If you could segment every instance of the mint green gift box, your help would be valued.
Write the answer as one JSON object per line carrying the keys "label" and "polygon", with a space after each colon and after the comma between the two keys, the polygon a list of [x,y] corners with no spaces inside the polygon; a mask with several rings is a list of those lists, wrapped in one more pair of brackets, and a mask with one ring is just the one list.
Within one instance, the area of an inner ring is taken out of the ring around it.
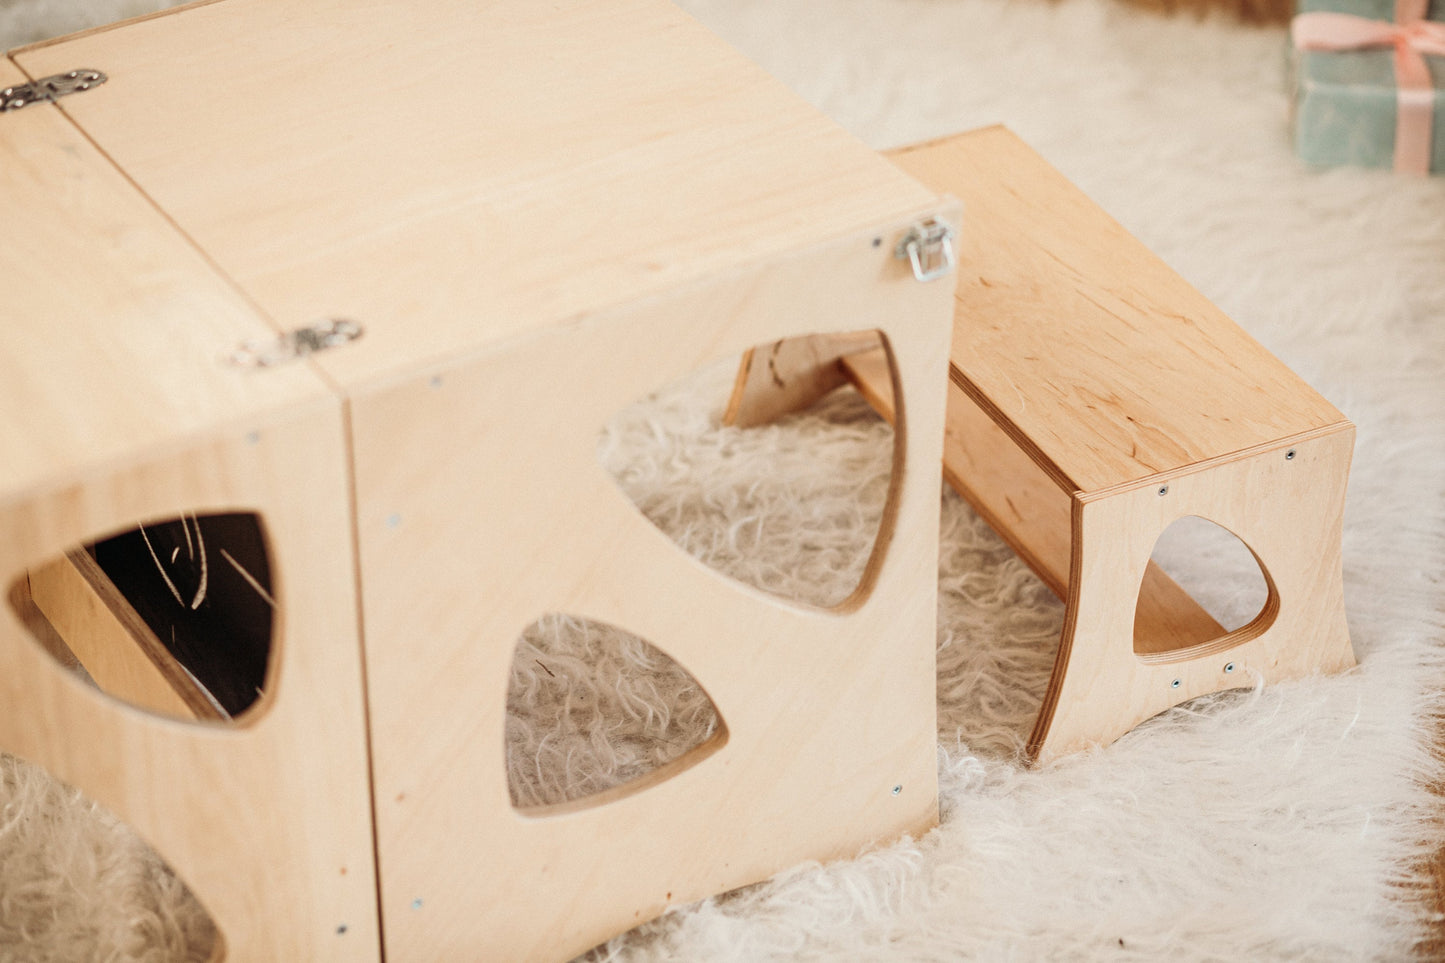
{"label": "mint green gift box", "polygon": [[[1311,51],[1296,52],[1294,59],[1294,99],[1293,120],[1295,151],[1300,158],[1311,165],[1389,167],[1394,163],[1395,127],[1398,102],[1393,49],[1386,47],[1335,52]],[[1445,57],[1424,55],[1435,88],[1430,167],[1432,173],[1445,172]],[[1300,0],[1296,12],[1331,11],[1393,22],[1395,18],[1394,0]],[[1445,20],[1445,0],[1433,0],[1426,15],[1429,20]]]}

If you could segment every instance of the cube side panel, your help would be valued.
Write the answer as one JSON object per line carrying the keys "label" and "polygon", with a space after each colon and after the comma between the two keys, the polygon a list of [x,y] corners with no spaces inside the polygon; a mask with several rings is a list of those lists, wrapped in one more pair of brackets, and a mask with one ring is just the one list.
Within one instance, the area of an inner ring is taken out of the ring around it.
{"label": "cube side panel", "polygon": [[[890,252],[910,220],[900,220],[536,337],[453,361],[354,399],[358,495],[387,957],[396,961],[450,958],[564,959],[673,905],[752,882],[802,860],[850,857],[869,844],[930,828],[936,818],[935,641],[937,510],[952,280],[918,283]],[[834,611],[787,604],[717,576],[652,528],[622,496],[595,458],[597,434],[612,412],[700,364],[791,333],[882,328],[897,361],[905,401],[902,456],[885,544],[862,596]],[[674,657],[708,693],[727,727],[727,743],[690,767],[622,797],[533,818],[512,809],[504,760],[507,682],[518,633],[535,618],[555,610],[619,625]]]}
{"label": "cube side panel", "polygon": [[229,960],[378,960],[379,946],[369,778],[346,445],[340,403],[327,399],[242,421],[206,437],[104,472],[90,471],[57,482],[40,495],[0,506],[0,579],[7,587],[33,567],[91,539],[185,512],[255,511],[269,538],[275,603],[274,666],[261,699],[235,726],[167,719],[132,708],[85,682],[43,651],[7,606],[0,619],[0,748],[42,766],[127,822],[168,862],[218,924]]}

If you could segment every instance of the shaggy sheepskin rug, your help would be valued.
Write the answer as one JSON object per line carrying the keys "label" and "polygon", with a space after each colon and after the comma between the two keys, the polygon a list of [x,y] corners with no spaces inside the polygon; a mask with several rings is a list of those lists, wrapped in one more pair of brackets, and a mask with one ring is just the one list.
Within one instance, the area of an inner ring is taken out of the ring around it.
{"label": "shaggy sheepskin rug", "polygon": [[[1150,721],[1114,744],[1034,769],[1020,755],[1050,674],[1063,607],[960,498],[946,491],[941,502],[937,694],[942,823],[935,831],[829,865],[800,865],[767,882],[680,909],[591,951],[590,960],[1402,960],[1440,923],[1419,895],[1421,864],[1440,843],[1439,767],[1431,750],[1445,664],[1445,179],[1411,180],[1376,171],[1306,169],[1293,159],[1286,131],[1285,31],[1156,15],[1103,0],[686,0],[685,7],[869,144],[881,149],[1001,121],[1012,128],[1355,421],[1359,432],[1345,524],[1344,565],[1351,632],[1360,667],[1345,674],[1206,697]],[[643,513],[691,552],[732,576],[794,599],[836,601],[855,585],[879,522],[891,458],[890,431],[850,389],[773,426],[743,431],[718,425],[731,371],[719,365],[618,413],[599,453]],[[0,756],[0,961],[203,961],[214,931],[189,892],[124,825],[34,767]],[[537,622],[520,642],[511,691],[508,760],[519,805],[573,798],[634,778],[707,737],[718,718],[691,676],[652,647],[617,630],[556,615]],[[159,8],[159,0],[0,0],[0,48]],[[1249,586],[1212,547],[1184,543],[1169,561],[1228,621],[1250,616]]]}

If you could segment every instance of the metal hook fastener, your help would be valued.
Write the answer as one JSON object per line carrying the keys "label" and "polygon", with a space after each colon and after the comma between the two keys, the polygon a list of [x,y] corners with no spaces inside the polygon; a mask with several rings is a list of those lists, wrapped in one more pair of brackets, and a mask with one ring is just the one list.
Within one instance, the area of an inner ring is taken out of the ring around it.
{"label": "metal hook fastener", "polygon": [[953,242],[956,233],[954,228],[938,218],[931,218],[910,227],[895,247],[894,257],[900,260],[908,260],[911,264],[915,278],[923,283],[949,275],[955,267],[956,257]]}
{"label": "metal hook fastener", "polygon": [[357,339],[365,332],[362,326],[348,319],[331,319],[285,333],[270,342],[244,342],[227,356],[227,362],[238,367],[266,368],[348,343]]}

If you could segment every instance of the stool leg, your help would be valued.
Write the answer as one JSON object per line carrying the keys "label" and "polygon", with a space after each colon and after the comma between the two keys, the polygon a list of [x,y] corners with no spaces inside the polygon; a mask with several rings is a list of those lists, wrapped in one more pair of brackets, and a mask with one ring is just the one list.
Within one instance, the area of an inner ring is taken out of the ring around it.
{"label": "stool leg", "polygon": [[838,334],[816,334],[784,339],[744,353],[732,394],[723,417],[723,424],[747,427],[767,423],[791,412],[803,409],[849,380],[839,361],[844,357],[881,349],[881,342],[876,332],[864,331]]}
{"label": "stool leg", "polygon": [[[1345,491],[1354,435],[1353,425],[1344,423],[1218,463],[1204,465],[1111,491],[1075,495],[1073,550],[1066,618],[1054,671],[1030,744],[1030,752],[1042,761],[1096,744],[1107,744],[1148,718],[1195,697],[1220,690],[1344,670],[1355,664],[1345,621],[1340,544]],[[1163,529],[1186,514],[1206,518],[1233,532],[1255,553],[1269,585],[1269,598],[1257,619],[1236,631],[1177,650],[1137,655],[1132,646],[1135,609],[1151,551]]]}

